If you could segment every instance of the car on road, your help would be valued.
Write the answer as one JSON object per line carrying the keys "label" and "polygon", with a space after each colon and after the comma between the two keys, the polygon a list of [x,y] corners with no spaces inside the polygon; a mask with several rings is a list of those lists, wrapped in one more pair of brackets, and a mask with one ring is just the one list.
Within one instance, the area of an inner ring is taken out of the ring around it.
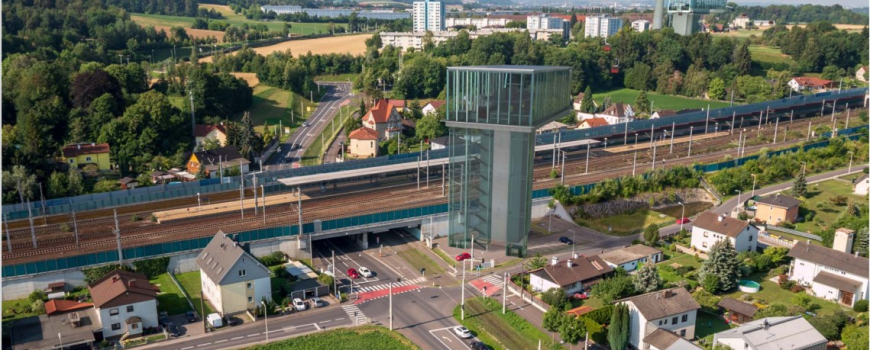
{"label": "car on road", "polygon": [[677,219],[676,222],[676,224],[686,224],[691,222],[691,220],[690,219],[686,217],[682,217],[681,219]]}
{"label": "car on road", "polygon": [[373,273],[368,268],[364,267],[360,267],[359,269],[359,273],[362,277],[369,278],[373,277]]}
{"label": "car on road", "polygon": [[474,342],[471,342],[470,346],[472,350],[492,350],[492,348],[482,342],[476,341],[472,341]]}
{"label": "car on road", "polygon": [[291,151],[295,151],[299,149],[301,147],[300,144],[296,143],[293,143],[292,148],[291,146]]}
{"label": "car on road", "polygon": [[356,279],[360,277],[359,271],[358,273],[357,270],[353,268],[351,268],[347,270],[347,276],[352,279]]}
{"label": "car on road", "polygon": [[171,336],[176,337],[180,336],[180,329],[172,322],[168,322],[166,326],[166,330]]}
{"label": "car on road", "polygon": [[298,298],[294,298],[292,301],[294,308],[298,311],[302,311],[306,310],[307,306],[302,300]]}
{"label": "car on road", "polygon": [[307,122],[303,122],[303,127],[308,127],[311,125]]}
{"label": "car on road", "polygon": [[567,237],[560,237],[559,240],[562,243],[569,245],[573,245],[574,242],[569,238]]}
{"label": "car on road", "polygon": [[168,312],[164,311],[162,312],[160,312],[158,317],[159,321],[159,325],[163,326],[167,325],[170,321],[169,322],[169,317]]}
{"label": "car on road", "polygon": [[323,307],[327,305],[325,301],[318,297],[315,297],[311,299],[311,300],[315,308],[318,308]]}
{"label": "car on road", "polygon": [[465,327],[461,326],[458,326],[453,328],[454,333],[461,338],[465,339],[466,338],[471,338],[472,336],[471,332]]}
{"label": "car on road", "polygon": [[461,261],[472,258],[471,257],[471,255],[469,253],[465,252],[463,252],[455,257],[455,260],[457,261]]}
{"label": "car on road", "polygon": [[198,319],[196,313],[192,311],[188,311],[185,313],[187,321],[191,323],[194,322],[196,322]]}

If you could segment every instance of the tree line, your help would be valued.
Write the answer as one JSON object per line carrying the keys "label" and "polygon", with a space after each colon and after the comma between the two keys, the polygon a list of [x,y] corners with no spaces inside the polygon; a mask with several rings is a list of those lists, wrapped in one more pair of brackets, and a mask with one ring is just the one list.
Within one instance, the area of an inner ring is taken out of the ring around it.
{"label": "tree line", "polygon": [[778,23],[786,24],[789,23],[808,23],[818,21],[827,21],[832,23],[849,24],[861,24],[866,25],[868,21],[867,13],[861,14],[845,8],[838,4],[828,6],[813,4],[803,4],[798,6],[790,5],[743,6],[735,3],[728,3],[733,10],[717,16],[723,23],[729,23],[735,18],[745,13],[749,18],[754,19],[772,20]]}
{"label": "tree line", "polygon": [[838,75],[843,77],[848,71],[852,76],[859,65],[866,64],[870,58],[868,40],[869,35],[867,26],[860,32],[848,32],[844,30],[839,30],[826,20],[808,24],[805,28],[794,26],[790,29],[784,25],[779,24],[763,32],[763,42],[770,46],[780,48],[784,54],[790,55],[797,62],[796,66],[781,66],[776,68],[782,70],[787,69],[798,73],[805,72],[844,71]]}

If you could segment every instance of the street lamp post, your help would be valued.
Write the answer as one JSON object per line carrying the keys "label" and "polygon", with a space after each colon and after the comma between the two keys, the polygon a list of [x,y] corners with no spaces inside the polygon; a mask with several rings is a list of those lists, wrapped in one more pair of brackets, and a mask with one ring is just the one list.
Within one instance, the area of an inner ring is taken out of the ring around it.
{"label": "street lamp post", "polygon": [[267,344],[269,342],[269,338],[268,333],[269,335],[268,324],[268,310],[265,301],[261,301],[262,306],[263,304],[265,327],[265,335]]}
{"label": "street lamp post", "polygon": [[[461,320],[464,320],[465,312],[464,308],[465,302],[465,297],[464,299],[465,291],[465,274],[466,268],[465,263],[468,259],[464,260],[463,261],[462,283],[461,286]],[[392,317],[391,319],[391,331],[392,329]],[[392,295],[392,293],[389,294]]]}
{"label": "street lamp post", "polygon": [[806,176],[805,175],[806,165],[807,165],[806,161],[801,161],[802,167],[802,175]]}
{"label": "street lamp post", "polygon": [[201,195],[198,191],[197,193],[198,209],[199,210],[201,210]]}
{"label": "street lamp post", "polygon": [[847,173],[851,173],[852,164],[853,158],[854,155],[852,151],[847,152],[850,154],[850,159],[848,168]]}
{"label": "street lamp post", "polygon": [[685,206],[683,202],[678,202],[678,204],[682,206],[682,213],[680,219],[680,232],[684,231],[683,230],[683,227],[685,220],[684,221],[685,215]]}
{"label": "street lamp post", "polygon": [[754,193],[756,185],[757,179],[757,174],[751,174],[751,175],[753,178],[753,182],[751,194],[751,198],[754,198]]}
{"label": "street lamp post", "polygon": [[742,191],[740,190],[736,190],[734,191],[738,192],[738,206],[741,205],[741,199]]}
{"label": "street lamp post", "polygon": [[[551,228],[552,220],[552,212],[549,218],[548,227],[548,231],[551,232],[552,232]],[[559,200],[554,200],[554,209],[555,211],[555,206],[559,204]]]}

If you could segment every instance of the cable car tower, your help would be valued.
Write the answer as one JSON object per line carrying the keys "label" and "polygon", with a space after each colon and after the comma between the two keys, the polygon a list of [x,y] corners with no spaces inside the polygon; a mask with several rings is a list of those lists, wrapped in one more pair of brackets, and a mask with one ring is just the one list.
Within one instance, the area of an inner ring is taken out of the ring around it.
{"label": "cable car tower", "polygon": [[669,23],[676,33],[682,35],[690,35],[699,31],[700,27],[699,22],[702,15],[725,12],[726,10],[726,0],[667,0],[667,5],[664,0],[656,0],[653,22],[653,29],[662,29],[665,9],[670,19]]}

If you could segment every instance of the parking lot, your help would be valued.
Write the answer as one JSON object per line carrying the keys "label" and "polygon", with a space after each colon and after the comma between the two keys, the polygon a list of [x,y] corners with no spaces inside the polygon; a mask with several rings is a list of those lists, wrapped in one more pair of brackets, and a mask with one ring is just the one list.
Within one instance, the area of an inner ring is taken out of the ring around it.
{"label": "parking lot", "polygon": [[472,349],[470,344],[474,341],[480,341],[475,337],[464,339],[460,338],[453,330],[454,327],[447,327],[428,331],[430,334],[437,339],[440,343],[444,345],[444,349],[451,350],[467,350]]}

